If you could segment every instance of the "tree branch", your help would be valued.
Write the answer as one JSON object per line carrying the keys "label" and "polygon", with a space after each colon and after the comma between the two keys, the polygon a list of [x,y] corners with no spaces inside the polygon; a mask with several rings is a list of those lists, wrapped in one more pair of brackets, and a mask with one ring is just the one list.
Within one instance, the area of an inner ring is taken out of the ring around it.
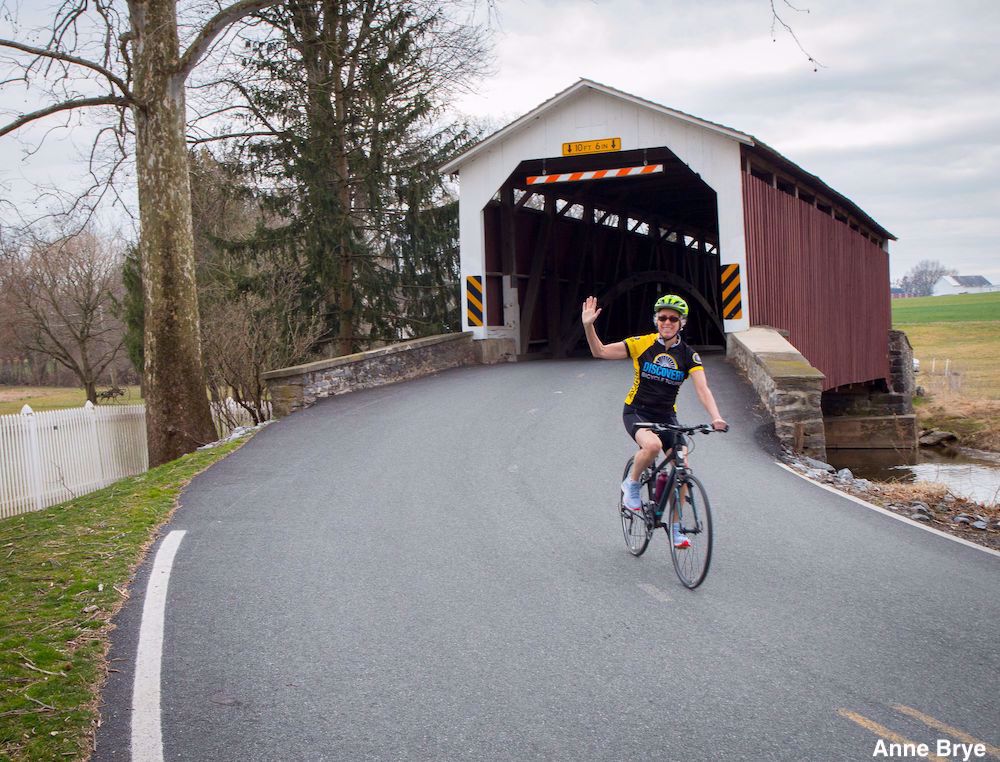
{"label": "tree branch", "polygon": [[282,0],[239,0],[228,7],[222,10],[206,23],[185,52],[179,63],[179,74],[185,79],[209,49],[216,37],[223,33],[229,26],[249,14],[279,3]]}
{"label": "tree branch", "polygon": [[192,146],[212,142],[240,138],[263,137],[276,137],[281,134],[271,131],[267,131],[259,131],[221,134],[200,138],[195,138],[189,137],[186,142]]}
{"label": "tree branch", "polygon": [[85,98],[67,101],[24,115],[18,119],[0,128],[0,137],[16,130],[28,123],[61,111],[84,107],[94,106],[111,105],[119,107],[131,107],[135,102],[126,97],[112,96],[103,97]]}
{"label": "tree branch", "polygon": [[233,89],[240,93],[244,100],[247,108],[257,117],[270,132],[276,136],[286,134],[288,130],[281,130],[271,124],[266,115],[259,109],[251,95],[243,84],[235,80],[221,80],[218,84],[227,84]]}
{"label": "tree branch", "polygon": [[29,53],[41,57],[69,62],[92,70],[100,74],[116,85],[122,92],[123,96],[134,102],[135,99],[125,81],[103,66],[91,61],[61,52],[32,46],[12,40],[0,39],[0,47],[6,47]]}
{"label": "tree branch", "polygon": [[[774,4],[774,0],[770,0],[772,14],[771,33],[772,41],[775,41],[775,34],[776,24],[780,24],[792,38],[802,53],[814,67],[814,73],[820,67],[826,67],[813,57],[803,46],[791,26],[787,23],[779,16]],[[787,0],[783,0],[784,4],[794,11],[802,13],[809,13],[808,9],[799,8],[793,5]]]}

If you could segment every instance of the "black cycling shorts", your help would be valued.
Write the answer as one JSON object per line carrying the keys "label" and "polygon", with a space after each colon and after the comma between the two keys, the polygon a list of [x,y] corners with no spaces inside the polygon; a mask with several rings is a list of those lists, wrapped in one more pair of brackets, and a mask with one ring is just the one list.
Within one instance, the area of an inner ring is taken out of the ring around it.
{"label": "black cycling shorts", "polygon": [[[676,415],[652,414],[630,405],[625,405],[623,411],[623,423],[630,437],[635,440],[636,429],[635,424],[642,422],[647,423],[674,424],[678,422]],[[673,432],[660,432],[658,435],[665,450],[670,449],[674,446],[677,435]]]}

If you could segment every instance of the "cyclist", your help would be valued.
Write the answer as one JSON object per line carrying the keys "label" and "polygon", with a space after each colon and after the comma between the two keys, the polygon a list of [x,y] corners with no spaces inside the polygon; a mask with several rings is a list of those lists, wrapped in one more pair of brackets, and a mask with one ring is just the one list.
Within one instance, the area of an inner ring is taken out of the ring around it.
{"label": "cyclist", "polygon": [[[601,312],[595,296],[588,297],[582,305],[582,318],[588,343],[593,356],[600,359],[631,359],[634,367],[634,381],[625,399],[623,422],[627,431],[639,446],[632,470],[621,486],[625,508],[635,511],[641,511],[640,480],[642,472],[654,462],[661,449],[669,453],[675,438],[671,431],[657,434],[647,429],[634,427],[641,422],[676,424],[676,400],[681,384],[690,376],[701,404],[709,415],[714,429],[724,431],[729,428],[720,414],[706,379],[700,356],[679,337],[689,314],[687,302],[677,295],[668,294],[659,298],[653,306],[655,333],[630,337],[621,342],[602,344],[593,325]],[[675,524],[671,535],[676,548],[686,548],[691,544]]]}

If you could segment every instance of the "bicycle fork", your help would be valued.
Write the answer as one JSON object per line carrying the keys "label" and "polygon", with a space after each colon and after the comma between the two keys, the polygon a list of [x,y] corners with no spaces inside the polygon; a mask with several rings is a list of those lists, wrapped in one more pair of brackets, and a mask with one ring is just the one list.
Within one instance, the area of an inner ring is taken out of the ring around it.
{"label": "bicycle fork", "polygon": [[696,535],[702,531],[702,527],[697,506],[693,501],[689,502],[688,497],[690,488],[687,483],[686,479],[682,479],[679,485],[675,486],[674,497],[677,507],[676,517],[682,535]]}

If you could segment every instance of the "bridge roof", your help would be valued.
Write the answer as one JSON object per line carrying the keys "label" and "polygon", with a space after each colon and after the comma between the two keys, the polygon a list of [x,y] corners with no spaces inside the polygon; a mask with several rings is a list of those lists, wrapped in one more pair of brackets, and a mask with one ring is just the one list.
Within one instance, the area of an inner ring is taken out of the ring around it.
{"label": "bridge roof", "polygon": [[[571,86],[556,94],[527,113],[466,149],[441,167],[440,172],[447,174],[460,173],[461,167],[474,161],[481,155],[513,135],[532,126],[542,115],[552,111],[581,93],[591,90],[637,105],[659,115],[671,117],[731,139],[746,147],[753,154],[760,155],[820,193],[829,197],[881,235],[894,241],[896,237],[878,223],[851,200],[828,185],[817,176],[810,173],[752,135],[651,101],[586,78],[582,78]],[[543,157],[523,157],[529,159]]]}

